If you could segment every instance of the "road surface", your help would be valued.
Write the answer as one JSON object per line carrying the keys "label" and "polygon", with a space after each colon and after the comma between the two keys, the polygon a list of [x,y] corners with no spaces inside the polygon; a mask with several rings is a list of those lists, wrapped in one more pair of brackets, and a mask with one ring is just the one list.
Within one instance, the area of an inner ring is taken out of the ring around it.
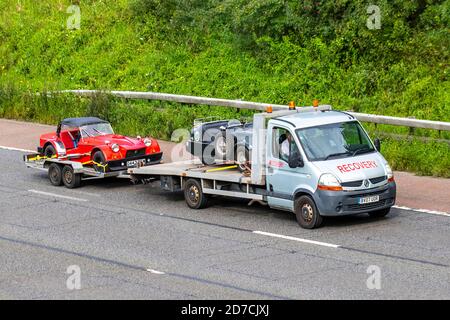
{"label": "road surface", "polygon": [[[371,219],[367,215],[330,219],[324,228],[312,231],[299,228],[293,215],[256,205],[249,208],[245,202],[220,198],[215,199],[209,208],[198,211],[188,209],[181,193],[165,193],[149,185],[131,185],[128,180],[118,179],[86,182],[83,188],[73,190],[51,186],[43,172],[26,169],[21,161],[22,151],[0,150],[0,287],[0,299],[359,299],[450,299],[450,217],[397,209],[384,219]],[[67,271],[70,266],[77,266],[81,272],[80,289],[70,290]],[[373,280],[379,274],[379,281]]]}

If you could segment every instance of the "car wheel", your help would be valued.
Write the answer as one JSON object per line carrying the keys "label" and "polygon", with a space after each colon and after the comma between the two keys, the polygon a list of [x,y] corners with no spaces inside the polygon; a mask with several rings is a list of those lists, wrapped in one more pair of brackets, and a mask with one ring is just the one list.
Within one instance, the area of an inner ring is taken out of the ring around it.
{"label": "car wheel", "polygon": [[388,214],[389,214],[391,207],[387,208],[371,212],[369,212],[369,214],[371,217],[378,218],[384,217]]}
{"label": "car wheel", "polygon": [[52,185],[56,186],[60,186],[63,184],[62,177],[62,171],[61,166],[55,163],[52,163],[49,167],[48,172],[48,176],[50,181]]}
{"label": "car wheel", "polygon": [[294,207],[297,221],[302,228],[308,229],[312,229],[317,228],[321,226],[323,222],[323,217],[319,213],[315,204],[311,197],[304,195],[295,200]]}
{"label": "car wheel", "polygon": [[67,165],[63,167],[62,172],[62,180],[65,186],[70,189],[76,188],[80,186],[81,184],[81,175],[79,174],[75,174],[73,168]]}
{"label": "car wheel", "polygon": [[[103,166],[107,164],[106,163],[105,157],[102,151],[97,151],[93,154],[92,159],[94,161],[94,165],[93,166],[96,171],[99,172],[103,173],[106,172],[106,167]],[[101,165],[96,165],[99,164]]]}
{"label": "car wheel", "polygon": [[226,137],[225,133],[221,132],[219,132],[215,137],[214,141],[215,145],[215,158],[221,160],[225,160],[227,155],[227,144]]}
{"label": "car wheel", "polygon": [[56,156],[56,151],[54,147],[52,146],[54,145],[49,144],[44,150],[44,156],[48,158],[52,158],[55,154]]}
{"label": "car wheel", "polygon": [[250,158],[250,154],[248,148],[243,146],[239,146],[236,151],[236,162],[238,166],[239,171],[243,172],[247,170],[250,166],[249,162]]}
{"label": "car wheel", "polygon": [[186,181],[184,188],[184,192],[185,200],[188,206],[193,209],[201,209],[205,207],[206,207],[208,199],[207,196],[203,193],[201,185],[199,181],[195,179],[190,179]]}

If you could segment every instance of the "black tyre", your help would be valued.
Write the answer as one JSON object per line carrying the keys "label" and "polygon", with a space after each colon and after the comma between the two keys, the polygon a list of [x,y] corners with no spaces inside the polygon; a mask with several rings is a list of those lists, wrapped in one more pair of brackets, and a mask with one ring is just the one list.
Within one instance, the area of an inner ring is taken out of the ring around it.
{"label": "black tyre", "polygon": [[57,154],[55,148],[54,149],[53,145],[49,144],[49,145],[45,147],[44,152],[44,156],[48,158],[51,158]]}
{"label": "black tyre", "polygon": [[[98,172],[102,172],[102,173],[107,171],[105,167],[102,167],[106,164],[106,160],[104,155],[102,151],[97,151],[93,154],[92,159],[95,162],[94,165],[93,164],[94,169]],[[101,164],[99,165],[95,164],[96,163]]]}
{"label": "black tyre", "polygon": [[313,200],[308,196],[304,195],[295,200],[294,207],[297,221],[302,228],[309,229],[319,228],[323,222],[323,218],[320,214]]}
{"label": "black tyre", "polygon": [[67,165],[63,167],[62,172],[62,180],[65,186],[70,189],[76,188],[80,186],[81,184],[81,175],[79,174],[75,174],[73,168]]}
{"label": "black tyre", "polygon": [[226,160],[227,154],[227,141],[226,136],[224,132],[219,132],[215,137],[214,142],[214,146],[215,158],[219,160]]}
{"label": "black tyre", "polygon": [[55,163],[52,163],[49,167],[48,172],[48,176],[50,181],[52,185],[56,186],[60,186],[63,184],[62,177],[62,171],[61,166]]}
{"label": "black tyre", "polygon": [[238,166],[239,171],[243,172],[247,170],[250,166],[250,162],[249,164],[250,158],[250,153],[247,147],[242,146],[238,146],[236,152],[236,162]]}
{"label": "black tyre", "polygon": [[194,179],[190,179],[186,181],[184,188],[184,194],[185,200],[188,206],[193,209],[201,209],[207,206],[207,200],[208,202],[207,196],[203,193],[202,188],[200,182]]}
{"label": "black tyre", "polygon": [[389,214],[391,207],[387,208],[371,212],[369,212],[370,217],[379,218],[385,217],[388,213]]}

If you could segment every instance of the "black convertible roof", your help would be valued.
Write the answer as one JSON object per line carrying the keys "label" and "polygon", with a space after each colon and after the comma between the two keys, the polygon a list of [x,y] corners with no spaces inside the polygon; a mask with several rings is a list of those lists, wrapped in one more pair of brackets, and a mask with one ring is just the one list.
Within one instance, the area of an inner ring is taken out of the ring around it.
{"label": "black convertible roof", "polygon": [[109,122],[95,117],[81,117],[79,118],[68,118],[61,121],[61,125],[65,125],[73,127],[77,127],[94,124],[103,123],[107,123]]}

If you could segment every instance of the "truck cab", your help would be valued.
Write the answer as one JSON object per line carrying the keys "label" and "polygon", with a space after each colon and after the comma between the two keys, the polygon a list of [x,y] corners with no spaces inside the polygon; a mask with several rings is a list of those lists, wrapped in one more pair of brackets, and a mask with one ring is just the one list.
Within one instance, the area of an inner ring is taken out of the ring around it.
{"label": "truck cab", "polygon": [[324,216],[337,216],[357,214],[367,212],[373,215],[381,216],[387,214],[395,202],[396,186],[391,168],[379,151],[379,144],[374,144],[360,123],[351,115],[344,112],[328,110],[314,112],[294,113],[270,119],[267,125],[266,144],[266,172],[267,202],[270,207],[296,212],[298,222],[304,227],[311,228],[320,225]]}

